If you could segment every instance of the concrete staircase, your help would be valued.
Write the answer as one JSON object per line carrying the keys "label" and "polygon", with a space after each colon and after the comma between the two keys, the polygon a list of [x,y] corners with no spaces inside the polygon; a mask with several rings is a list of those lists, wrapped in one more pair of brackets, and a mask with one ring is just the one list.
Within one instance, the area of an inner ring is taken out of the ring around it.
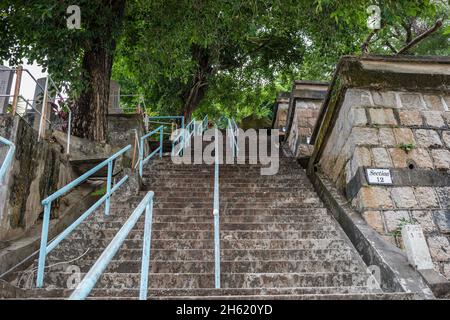
{"label": "concrete staircase", "polygon": [[[222,289],[214,289],[214,248],[213,205],[214,165],[175,165],[166,157],[154,161],[146,167],[143,179],[145,186],[140,195],[122,201],[112,200],[111,216],[104,216],[100,209],[48,255],[44,289],[34,289],[36,261],[26,270],[15,273],[10,281],[13,285],[28,289],[30,297],[68,297],[77,276],[71,273],[79,268],[82,277],[88,271],[149,189],[155,191],[151,263],[149,282],[149,299],[361,299],[412,298],[405,294],[386,294],[370,281],[366,266],[335,220],[331,216],[315,192],[304,171],[296,161],[282,156],[278,174],[273,176],[260,176],[260,165],[220,165],[220,207]],[[90,299],[135,299],[139,296],[140,268],[142,250],[143,216],[90,295]]]}

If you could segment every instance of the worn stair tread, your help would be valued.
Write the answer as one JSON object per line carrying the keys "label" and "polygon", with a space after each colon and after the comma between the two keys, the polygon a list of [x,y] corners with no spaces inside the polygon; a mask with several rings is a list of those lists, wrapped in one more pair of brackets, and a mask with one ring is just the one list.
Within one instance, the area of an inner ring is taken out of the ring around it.
{"label": "worn stair tread", "polygon": [[[83,275],[90,269],[149,190],[155,191],[154,201],[148,299],[306,299],[376,299],[384,297],[379,288],[369,288],[366,283],[370,276],[365,265],[315,191],[305,172],[294,158],[283,157],[279,158],[279,173],[272,176],[261,176],[261,169],[269,166],[249,164],[250,157],[246,157],[246,165],[224,164],[220,165],[220,222],[222,289],[214,289],[214,224],[213,215],[214,165],[177,165],[172,163],[169,157],[151,160],[144,169],[143,186],[138,194],[123,199],[112,197],[110,215],[104,216],[104,205],[89,217],[47,256],[46,266],[50,266],[45,275],[45,285],[53,289],[32,289],[35,297],[68,297],[72,291],[65,285],[71,273],[66,271],[68,265],[78,265]],[[137,299],[139,294],[140,272],[145,219],[142,215],[92,291],[89,299]],[[31,268],[37,267],[35,261]]]}

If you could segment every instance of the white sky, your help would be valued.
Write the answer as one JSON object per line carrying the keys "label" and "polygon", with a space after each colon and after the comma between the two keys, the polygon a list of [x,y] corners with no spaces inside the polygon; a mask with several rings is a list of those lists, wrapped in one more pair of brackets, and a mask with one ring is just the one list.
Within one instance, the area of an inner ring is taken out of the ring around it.
{"label": "white sky", "polygon": [[[36,84],[32,78],[27,74],[29,73],[24,72],[22,78],[22,82],[21,87],[20,94],[26,99],[32,100],[34,97],[34,93]],[[35,63],[30,65],[25,59],[23,66],[25,70],[26,69],[37,79],[47,76],[47,73],[42,73],[42,67]],[[14,91],[16,77],[14,76],[11,93],[12,95]],[[4,63],[5,67],[10,65],[8,63]]]}

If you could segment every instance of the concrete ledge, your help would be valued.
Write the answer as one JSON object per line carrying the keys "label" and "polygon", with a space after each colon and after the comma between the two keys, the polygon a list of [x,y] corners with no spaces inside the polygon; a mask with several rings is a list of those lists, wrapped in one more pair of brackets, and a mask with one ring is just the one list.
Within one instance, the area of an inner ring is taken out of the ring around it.
{"label": "concrete ledge", "polygon": [[27,296],[25,291],[12,285],[6,281],[0,280],[0,298],[5,299],[15,299],[26,298]]}
{"label": "concrete ledge", "polygon": [[[9,241],[8,246],[1,250],[0,251],[0,277],[6,280],[11,269],[17,266],[17,271],[22,267],[26,267],[28,262],[30,263],[34,262],[33,257],[38,253],[40,242],[42,224],[40,223],[32,227],[25,236],[19,239]],[[49,230],[49,241],[60,233],[79,217],[83,213],[98,200],[98,197],[92,196],[91,193],[99,186],[85,186],[76,190],[69,200],[72,203],[61,216],[64,217],[59,220],[51,220]],[[23,265],[19,266],[18,265],[23,262]]]}
{"label": "concrete ledge", "polygon": [[449,299],[450,297],[450,282],[440,274],[434,270],[430,269],[428,270],[420,270],[418,271],[422,276],[427,284],[431,289],[436,297]]}
{"label": "concrete ledge", "polygon": [[422,299],[433,299],[434,295],[422,278],[420,274],[411,267],[405,254],[399,249],[380,237],[374,230],[369,227],[360,214],[353,210],[345,199],[328,180],[324,176],[309,170],[308,173],[310,179],[321,199],[329,209],[361,256],[366,265],[375,265],[380,268],[381,276],[381,288],[387,292],[400,292],[415,293]]}

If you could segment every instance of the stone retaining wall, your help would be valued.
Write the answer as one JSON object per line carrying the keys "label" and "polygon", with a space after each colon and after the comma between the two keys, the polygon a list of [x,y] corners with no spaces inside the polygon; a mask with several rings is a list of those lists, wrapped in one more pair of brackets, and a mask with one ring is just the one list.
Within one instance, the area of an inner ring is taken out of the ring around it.
{"label": "stone retaining wall", "polygon": [[[44,198],[73,180],[76,176],[72,170],[64,151],[64,147],[56,142],[46,141],[37,142],[37,132],[18,116],[14,117],[3,114],[0,118],[0,135],[16,144],[16,151],[11,165],[6,175],[4,182],[0,184],[0,241],[18,238],[33,226],[39,220],[43,210],[41,202]],[[54,209],[52,213],[52,219],[59,219],[59,213],[70,204],[63,200],[54,202]],[[0,163],[3,163],[4,153],[0,158]]]}
{"label": "stone retaining wall", "polygon": [[288,116],[286,127],[287,133],[287,141],[289,148],[295,157],[300,158],[304,158],[309,157],[312,153],[313,147],[310,143],[310,139],[318,117],[320,108],[329,85],[325,83],[306,81],[295,81],[291,94],[289,105]]}
{"label": "stone retaining wall", "polygon": [[[322,127],[315,130],[316,151],[310,164],[310,170],[315,169],[327,175],[360,213],[368,224],[382,236],[402,248],[400,229],[405,223],[419,223],[424,231],[436,269],[450,280],[450,81],[450,60],[423,60],[418,65],[417,60],[378,58],[356,59],[343,59],[332,90],[321,112]],[[365,168],[386,168],[391,170],[393,184],[388,186],[368,185]]]}

